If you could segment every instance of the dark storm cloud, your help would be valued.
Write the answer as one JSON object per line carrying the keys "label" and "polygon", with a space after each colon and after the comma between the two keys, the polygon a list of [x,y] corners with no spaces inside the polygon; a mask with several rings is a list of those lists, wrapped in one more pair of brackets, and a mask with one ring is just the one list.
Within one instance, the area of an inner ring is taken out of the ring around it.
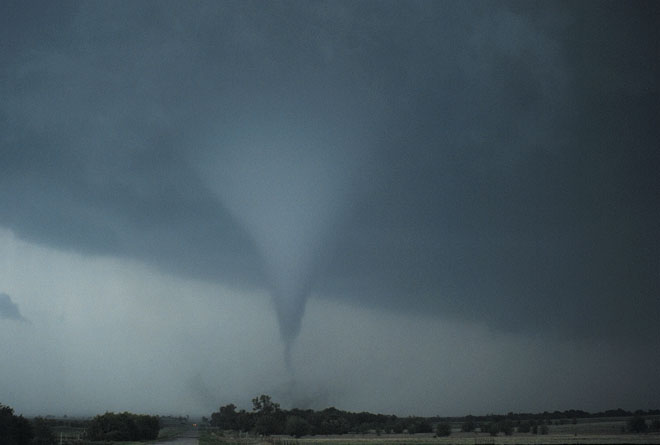
{"label": "dark storm cloud", "polygon": [[10,296],[4,293],[0,293],[0,318],[18,321],[27,322],[27,320],[22,315],[17,305],[11,300]]}
{"label": "dark storm cloud", "polygon": [[630,336],[652,343],[660,313],[660,222],[658,67],[657,3],[370,3],[198,3],[67,3],[62,5],[3,2],[0,128],[0,223],[25,239],[87,253],[138,257],[175,272],[254,288],[267,286],[265,267],[251,234],[211,189],[197,167],[213,143],[222,151],[238,127],[254,131],[284,115],[303,123],[331,121],[330,130],[342,133],[341,116],[373,116],[361,139],[370,154],[346,203],[346,215],[328,230],[327,254],[307,279],[310,288],[322,296],[348,298],[356,304],[377,305],[482,322],[500,330],[549,332],[587,337]]}

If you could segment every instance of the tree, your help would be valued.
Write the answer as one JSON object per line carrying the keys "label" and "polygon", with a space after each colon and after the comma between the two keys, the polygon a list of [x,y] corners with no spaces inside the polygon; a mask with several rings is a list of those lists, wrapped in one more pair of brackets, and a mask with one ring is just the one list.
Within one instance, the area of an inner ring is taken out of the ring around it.
{"label": "tree", "polygon": [[292,415],[286,417],[285,434],[298,438],[309,434],[310,426],[308,422],[304,419],[298,416]]}
{"label": "tree", "polygon": [[400,420],[395,422],[394,422],[392,426],[392,432],[396,434],[401,434],[405,430],[406,426],[404,422]]}
{"label": "tree", "polygon": [[255,421],[255,416],[251,413],[244,410],[240,410],[236,415],[236,428],[237,430],[246,432],[254,429]]}
{"label": "tree", "polygon": [[95,441],[128,441],[151,440],[157,438],[160,426],[160,422],[157,416],[136,415],[126,412],[117,414],[110,412],[106,412],[105,414],[96,416],[90,423],[87,432],[90,440]]}
{"label": "tree", "polygon": [[16,443],[18,445],[26,445],[30,444],[34,435],[32,425],[29,420],[20,415],[20,416],[14,418],[14,431]]}
{"label": "tree", "polygon": [[472,432],[475,430],[476,426],[475,422],[471,419],[468,418],[465,422],[462,423],[461,427],[461,431],[466,432]]}
{"label": "tree", "polygon": [[140,439],[138,440],[153,440],[158,438],[160,427],[160,423],[158,417],[154,416],[142,415],[135,415],[133,419],[135,423],[137,431],[137,435]]}
{"label": "tree", "polygon": [[256,433],[267,436],[275,434],[281,434],[283,431],[283,427],[282,416],[272,413],[274,414],[267,414],[259,416],[256,420],[254,425],[254,429]]}
{"label": "tree", "polygon": [[219,412],[212,413],[211,418],[211,425],[217,427],[221,429],[234,430],[238,429],[236,407],[233,403],[219,408]]}
{"label": "tree", "polygon": [[421,419],[416,423],[416,427],[415,429],[417,433],[430,433],[433,431],[432,426],[429,422],[429,421],[425,419]]}
{"label": "tree", "polygon": [[324,410],[324,415],[321,419],[319,426],[318,433],[321,434],[331,435],[334,434],[345,434],[349,432],[350,426],[348,421],[343,417],[334,413],[329,413]]}
{"label": "tree", "polygon": [[511,436],[513,433],[513,426],[510,420],[503,420],[498,423],[498,427],[499,431],[503,433],[507,436]]}
{"label": "tree", "polygon": [[0,437],[3,445],[29,445],[31,442],[34,435],[32,425],[29,420],[25,419],[22,415],[18,416],[15,415],[11,407],[0,404]]}
{"label": "tree", "polygon": [[270,396],[266,395],[261,395],[252,399],[253,407],[253,411],[263,414],[269,414],[279,410],[280,408],[279,404],[273,402]]}
{"label": "tree", "polygon": [[522,421],[518,426],[518,428],[517,429],[519,433],[529,433],[531,429],[531,426],[529,422],[527,421]]}
{"label": "tree", "polygon": [[490,422],[492,423],[488,424],[487,430],[491,436],[496,436],[499,432],[500,430],[498,424],[495,422]]}
{"label": "tree", "polygon": [[446,437],[451,435],[451,426],[450,424],[445,422],[440,422],[436,427],[436,432],[437,436],[442,437]]}
{"label": "tree", "polygon": [[283,433],[285,426],[286,414],[280,410],[279,404],[273,402],[270,396],[266,395],[261,395],[252,399],[253,407],[253,413],[255,417],[254,429],[258,434],[267,435],[279,434]]}
{"label": "tree", "polygon": [[34,436],[33,443],[36,445],[49,445],[55,443],[55,437],[50,426],[46,420],[42,417],[38,417],[32,420],[33,426]]}

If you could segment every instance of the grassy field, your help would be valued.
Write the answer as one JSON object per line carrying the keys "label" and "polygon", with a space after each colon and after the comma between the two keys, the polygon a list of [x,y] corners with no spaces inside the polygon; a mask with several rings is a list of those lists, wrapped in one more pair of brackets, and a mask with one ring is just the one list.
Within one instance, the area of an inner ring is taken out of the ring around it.
{"label": "grassy field", "polygon": [[375,445],[379,444],[388,445],[470,445],[551,445],[568,444],[572,445],[605,444],[617,445],[630,444],[660,444],[660,435],[636,435],[628,434],[606,435],[586,435],[580,436],[555,434],[542,436],[532,436],[522,435],[489,437],[484,435],[480,437],[470,436],[470,437],[458,435],[442,438],[398,438],[376,437],[344,439],[324,438],[319,437],[298,439],[240,439],[205,436],[200,438],[200,445],[321,445]]}
{"label": "grassy field", "polygon": [[[607,423],[602,425],[564,425],[553,426],[553,431],[546,435],[536,435],[524,433],[515,433],[511,436],[500,436],[493,437],[487,434],[454,432],[450,437],[433,437],[433,435],[384,435],[378,436],[374,434],[337,436],[333,437],[323,436],[306,437],[297,439],[285,437],[259,438],[238,438],[226,436],[221,436],[211,433],[203,433],[200,439],[200,445],[336,445],[451,445],[517,445],[532,444],[536,445],[585,444],[660,444],[660,433],[646,434],[633,434],[621,433],[620,427],[615,433],[608,432],[613,425]],[[563,432],[563,427],[575,427],[569,432]],[[577,431],[590,431],[585,433]]]}

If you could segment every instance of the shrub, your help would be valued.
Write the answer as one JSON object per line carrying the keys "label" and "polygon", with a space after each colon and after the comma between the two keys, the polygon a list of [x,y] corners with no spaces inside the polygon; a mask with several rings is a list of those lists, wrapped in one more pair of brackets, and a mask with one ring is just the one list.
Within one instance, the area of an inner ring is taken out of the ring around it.
{"label": "shrub", "polygon": [[0,438],[3,444],[6,443],[20,445],[26,445],[30,444],[34,435],[32,425],[30,422],[21,415],[19,416],[14,415],[13,409],[8,406],[0,404]]}
{"label": "shrub", "polygon": [[304,419],[298,416],[287,416],[286,421],[285,430],[285,434],[295,437],[301,437],[308,434],[310,430],[310,426],[308,422]]}
{"label": "shrub", "polygon": [[498,423],[498,427],[499,431],[503,433],[507,436],[511,436],[513,433],[513,426],[511,422],[506,420],[505,420]]}
{"label": "shrub", "polygon": [[446,437],[451,435],[451,427],[450,423],[442,422],[438,424],[436,428],[436,432],[437,436],[442,437]]}
{"label": "shrub", "polygon": [[418,422],[417,421],[416,427],[415,429],[417,433],[430,433],[433,431],[432,426],[426,419],[423,419]]}
{"label": "shrub", "polygon": [[55,437],[49,425],[45,419],[41,417],[37,417],[32,420],[34,433],[33,444],[38,445],[49,445],[55,443]]}
{"label": "shrub", "polygon": [[137,415],[126,412],[118,414],[107,412],[102,415],[98,415],[91,421],[87,431],[90,440],[95,441],[129,441],[150,440],[157,439],[160,427],[159,417],[143,415]]}

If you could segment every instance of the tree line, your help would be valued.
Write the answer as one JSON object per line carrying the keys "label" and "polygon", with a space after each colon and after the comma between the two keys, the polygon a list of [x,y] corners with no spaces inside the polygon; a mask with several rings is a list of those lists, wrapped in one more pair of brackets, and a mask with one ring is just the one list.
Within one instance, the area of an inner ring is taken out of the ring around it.
{"label": "tree line", "polygon": [[460,417],[434,417],[435,420],[446,420],[459,421],[470,420],[478,422],[498,422],[503,420],[518,421],[530,420],[543,421],[548,424],[550,420],[555,421],[571,421],[574,419],[614,417],[629,417],[638,416],[647,417],[660,415],[660,409],[641,410],[629,411],[619,408],[617,409],[609,410],[592,413],[581,410],[572,409],[563,411],[556,411],[550,412],[546,411],[538,413],[516,413],[510,412],[504,415],[500,414],[490,414],[482,416],[475,416],[471,415]]}
{"label": "tree line", "polygon": [[218,411],[211,414],[210,425],[220,429],[253,433],[263,435],[278,435],[282,434],[298,437],[309,435],[339,435],[351,433],[388,433],[401,434],[434,433],[438,436],[449,436],[452,431],[452,424],[459,424],[462,432],[480,431],[491,435],[521,433],[548,434],[548,425],[571,422],[576,424],[578,418],[613,417],[625,417],[632,418],[627,425],[627,432],[641,432],[660,429],[659,421],[655,420],[645,427],[646,423],[644,416],[660,416],[660,410],[638,411],[633,412],[617,409],[592,414],[581,410],[572,410],[536,413],[509,413],[505,415],[496,415],[452,417],[399,417],[395,415],[375,414],[367,412],[350,412],[331,407],[320,411],[296,409],[284,410],[267,395],[261,395],[252,399],[252,411],[240,410],[233,404],[221,406]]}
{"label": "tree line", "polygon": [[[218,411],[211,414],[210,424],[220,429],[254,433],[262,435],[273,435],[284,434],[296,437],[308,435],[339,435],[352,433],[403,434],[434,433],[438,436],[448,436],[452,433],[451,418],[444,419],[417,417],[399,417],[395,415],[374,414],[367,412],[350,412],[331,407],[320,411],[295,409],[284,410],[266,394],[252,399],[253,408],[251,412],[243,410],[238,411],[234,403],[220,407]],[[520,426],[515,422],[504,420],[476,422],[471,419],[467,419],[462,423],[461,430],[465,432],[471,432],[479,428],[481,432],[487,432],[494,436],[500,433],[512,435],[514,427],[518,427],[520,432],[547,433],[547,427],[544,423],[540,428],[534,420]]]}
{"label": "tree line", "polygon": [[420,417],[399,418],[393,415],[375,414],[366,412],[354,413],[340,410],[333,407],[320,411],[296,409],[284,410],[267,395],[261,395],[252,399],[253,411],[239,410],[233,403],[220,407],[218,412],[211,413],[210,424],[221,429],[255,433],[265,435],[286,434],[296,437],[307,435],[338,435],[353,432],[367,432],[371,430],[378,432],[402,432],[406,430],[412,433],[425,433],[432,432],[432,427],[428,420]]}
{"label": "tree line", "polygon": [[[83,443],[103,441],[111,442],[116,441],[133,441],[152,440],[157,438],[160,430],[160,417],[147,415],[139,415],[126,412],[118,414],[107,412],[102,415],[97,415],[93,419],[84,421],[67,421],[68,425],[74,423],[76,427],[84,427]],[[28,419],[20,415],[15,415],[11,407],[0,404],[0,445],[53,445],[59,442],[53,431],[56,421],[39,417]]]}
{"label": "tree line", "polygon": [[133,414],[128,412],[118,413],[106,412],[105,414],[94,417],[87,429],[87,436],[90,441],[129,441],[152,440],[157,438],[160,428],[160,422],[158,416],[143,415]]}

